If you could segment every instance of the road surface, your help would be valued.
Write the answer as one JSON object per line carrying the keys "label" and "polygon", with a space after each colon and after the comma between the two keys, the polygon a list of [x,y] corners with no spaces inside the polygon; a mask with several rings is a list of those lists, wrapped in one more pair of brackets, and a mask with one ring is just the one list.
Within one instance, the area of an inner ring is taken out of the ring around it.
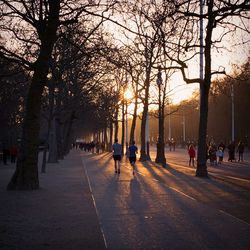
{"label": "road surface", "polygon": [[[136,175],[134,177],[128,161],[124,156],[122,163],[120,176],[114,173],[112,156],[108,153],[98,155],[82,153],[83,168],[87,175],[90,188],[103,235],[108,249],[248,249],[250,244],[250,201],[250,189],[248,171],[249,165],[245,164],[237,165],[226,164],[218,169],[214,167],[209,168],[210,178],[198,178],[194,176],[195,169],[187,167],[187,157],[184,150],[166,153],[168,165],[165,169],[153,162],[137,163]],[[244,169],[242,174],[233,168]]]}

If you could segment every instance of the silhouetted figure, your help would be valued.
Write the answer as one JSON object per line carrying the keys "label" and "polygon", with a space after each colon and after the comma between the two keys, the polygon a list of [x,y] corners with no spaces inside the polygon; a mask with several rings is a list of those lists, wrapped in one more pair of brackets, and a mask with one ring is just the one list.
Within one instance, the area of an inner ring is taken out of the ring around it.
{"label": "silhouetted figure", "polygon": [[173,151],[175,151],[175,149],[176,143],[174,139],[172,137],[171,142],[171,143]]}
{"label": "silhouetted figure", "polygon": [[240,141],[237,147],[238,157],[238,161],[243,161],[244,147],[244,143],[241,141]]}
{"label": "silhouetted figure", "polygon": [[220,142],[219,146],[218,144],[218,149],[221,148],[222,148],[223,152],[224,152],[226,146],[225,145],[223,142]]}
{"label": "silhouetted figure", "polygon": [[216,165],[217,165],[217,158],[216,153],[217,149],[216,151],[216,146],[213,144],[211,144],[208,149],[208,152],[210,163],[211,166]]}
{"label": "silhouetted figure", "polygon": [[235,160],[235,146],[234,142],[230,142],[230,144],[228,146],[228,152],[229,156],[228,161],[232,161],[231,162]]}
{"label": "silhouetted figure", "polygon": [[172,141],[170,139],[168,142],[169,146],[169,150],[172,151]]}
{"label": "silhouetted figure", "polygon": [[129,147],[129,160],[133,170],[133,176],[135,173],[135,166],[136,158],[136,154],[138,150],[137,146],[135,145],[135,141],[132,141],[132,143]]}
{"label": "silhouetted figure", "polygon": [[115,141],[113,145],[112,144],[113,156],[114,161],[115,173],[121,174],[120,173],[120,164],[122,152],[122,148],[121,144],[118,143],[118,139],[115,139]]}

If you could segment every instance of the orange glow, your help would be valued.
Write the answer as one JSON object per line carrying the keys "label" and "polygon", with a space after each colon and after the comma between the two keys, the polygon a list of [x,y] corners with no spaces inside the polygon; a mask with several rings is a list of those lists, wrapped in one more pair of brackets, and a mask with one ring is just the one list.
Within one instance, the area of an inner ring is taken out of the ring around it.
{"label": "orange glow", "polygon": [[125,93],[124,91],[124,96],[125,100],[130,101],[132,101],[134,98],[134,94],[130,89],[126,89]]}

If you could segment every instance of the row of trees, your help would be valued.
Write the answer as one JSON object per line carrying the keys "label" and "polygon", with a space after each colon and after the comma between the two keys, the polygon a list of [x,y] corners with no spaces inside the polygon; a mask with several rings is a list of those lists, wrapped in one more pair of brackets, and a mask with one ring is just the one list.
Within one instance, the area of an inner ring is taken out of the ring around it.
{"label": "row of trees", "polygon": [[[206,145],[208,102],[212,75],[216,73],[223,73],[217,70],[212,71],[211,62],[211,51],[229,34],[237,28],[247,30],[247,12],[250,6],[248,1],[208,1],[203,13],[199,11],[199,1],[135,1],[68,1],[58,0],[28,1],[12,1],[2,0],[0,6],[2,23],[1,28],[0,51],[1,59],[21,66],[23,73],[28,80],[26,87],[25,107],[22,102],[19,110],[25,115],[21,117],[22,127],[21,145],[16,170],[8,186],[9,189],[35,189],[39,187],[38,170],[38,151],[41,113],[46,126],[44,137],[50,151],[49,160],[54,162],[68,152],[72,134],[72,128],[77,121],[88,121],[93,132],[110,129],[110,142],[112,141],[113,129],[116,137],[118,132],[119,106],[125,107],[122,96],[129,83],[133,87],[135,107],[142,104],[143,108],[141,120],[141,160],[147,159],[145,131],[150,101],[150,89],[152,84],[155,80],[159,69],[163,76],[160,92],[162,97],[162,115],[167,102],[167,84],[175,70],[181,71],[184,79],[187,83],[199,82],[200,86],[199,145],[198,157],[197,176],[207,176],[206,163]],[[200,53],[196,48],[201,48],[201,54],[204,50],[204,76],[191,78],[187,78],[187,70]],[[123,37],[116,37],[115,41],[105,30],[105,23],[116,25],[124,32]],[[198,27],[202,20],[205,24],[205,43],[199,41]],[[222,29],[220,37],[214,37],[213,32],[217,26]],[[137,108],[135,108],[132,124],[136,125]],[[240,22],[235,23],[231,16],[239,17]]]}
{"label": "row of trees", "polygon": [[[21,130],[21,124],[23,119],[24,113],[24,101],[27,94],[29,77],[27,73],[20,67],[2,58],[0,60],[0,77],[1,81],[0,96],[0,114],[1,112],[0,121],[1,126],[0,133],[0,142],[6,144],[15,144],[19,134]],[[5,147],[5,145],[1,145],[1,147]]]}

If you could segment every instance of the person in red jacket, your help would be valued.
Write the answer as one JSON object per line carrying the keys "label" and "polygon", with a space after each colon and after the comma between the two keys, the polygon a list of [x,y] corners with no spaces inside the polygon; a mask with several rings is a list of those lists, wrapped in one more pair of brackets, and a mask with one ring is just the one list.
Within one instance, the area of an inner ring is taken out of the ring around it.
{"label": "person in red jacket", "polygon": [[195,149],[193,145],[194,144],[190,144],[189,148],[188,149],[188,153],[190,158],[189,161],[189,167],[191,164],[192,163],[193,168],[195,166],[194,163],[195,158],[196,154]]}

